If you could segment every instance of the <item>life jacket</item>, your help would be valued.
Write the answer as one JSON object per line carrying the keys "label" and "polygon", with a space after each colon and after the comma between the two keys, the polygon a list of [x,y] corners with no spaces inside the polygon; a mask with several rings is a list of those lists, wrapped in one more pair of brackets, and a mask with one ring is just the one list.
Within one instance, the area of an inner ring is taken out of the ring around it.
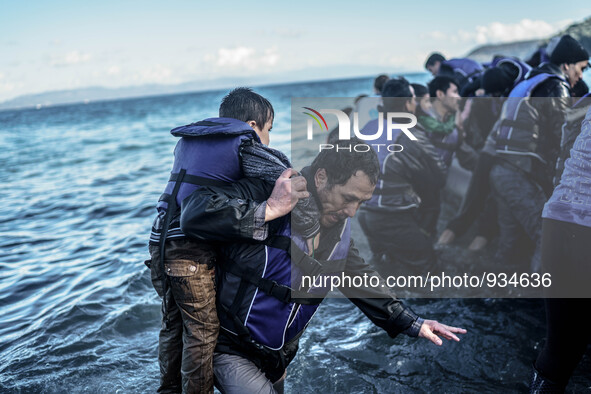
{"label": "life jacket", "polygon": [[[368,207],[373,208],[389,206],[391,201],[391,197],[393,193],[399,192],[399,190],[390,186],[384,178],[387,160],[389,156],[396,154],[395,152],[390,152],[386,147],[396,142],[402,132],[399,128],[392,131],[392,140],[387,139],[387,133],[382,133],[378,139],[372,142],[371,148],[376,152],[380,166],[380,173],[376,187],[372,196],[365,204]],[[362,131],[365,134],[376,133],[381,119],[376,119],[367,124]],[[408,208],[419,206],[414,204]]]}
{"label": "life jacket", "polygon": [[217,288],[218,314],[221,328],[242,341],[271,350],[279,350],[288,342],[302,333],[315,313],[319,305],[330,289],[322,286],[301,289],[302,275],[321,278],[340,273],[344,270],[347,255],[349,250],[351,227],[348,218],[343,225],[340,239],[334,246],[329,258],[325,261],[319,262],[308,256],[308,249],[304,239],[295,235],[291,237],[290,220],[288,216],[283,218],[279,232],[266,241],[257,243],[236,243],[223,250],[217,273]]}
{"label": "life jacket", "polygon": [[490,64],[488,68],[492,68],[500,66],[504,64],[509,64],[514,66],[518,70],[518,74],[514,81],[513,88],[521,82],[525,80],[532,67],[517,58],[511,57],[500,56],[496,56]]}
{"label": "life jacket", "polygon": [[[260,140],[254,130],[247,124],[239,120],[228,118],[211,118],[176,128],[171,131],[174,136],[181,137],[175,148],[175,158],[169,181],[157,205],[158,214],[151,231],[150,242],[158,245],[161,257],[159,267],[160,271],[164,272],[166,241],[173,238],[184,237],[178,221],[171,227],[172,218],[177,212],[183,199],[190,194],[200,186],[207,186],[225,185],[231,182],[235,182],[243,177],[239,157],[239,146],[246,140]],[[163,297],[164,309],[163,321],[165,325],[169,325],[167,299]],[[162,275],[163,292],[166,294],[168,286],[166,275]]]}
{"label": "life jacket", "polygon": [[496,151],[500,153],[519,155],[527,155],[535,157],[545,163],[547,161],[540,155],[539,132],[539,125],[536,124],[535,120],[539,115],[534,107],[530,104],[531,94],[536,88],[549,79],[556,78],[566,83],[566,81],[559,75],[547,73],[541,73],[519,83],[512,91],[503,106],[500,117],[501,121],[496,132]]}
{"label": "life jacket", "polygon": [[443,61],[442,64],[446,65],[453,69],[454,72],[459,79],[458,83],[463,86],[467,83],[472,82],[477,76],[481,74],[484,70],[483,66],[479,63],[471,59],[467,58],[456,58]]}
{"label": "life jacket", "polygon": [[[244,177],[240,164],[239,151],[240,145],[248,140],[261,141],[256,133],[247,123],[231,118],[210,118],[171,130],[171,134],[176,137],[181,137],[175,148],[174,154],[175,158],[170,177],[164,191],[157,204],[158,216],[152,230],[150,241],[155,244],[160,242],[161,229],[165,220],[166,214],[174,196],[175,211],[180,206],[183,199],[188,196],[200,186],[217,186],[235,182]],[[179,226],[173,226],[165,231],[167,240],[184,236]]]}

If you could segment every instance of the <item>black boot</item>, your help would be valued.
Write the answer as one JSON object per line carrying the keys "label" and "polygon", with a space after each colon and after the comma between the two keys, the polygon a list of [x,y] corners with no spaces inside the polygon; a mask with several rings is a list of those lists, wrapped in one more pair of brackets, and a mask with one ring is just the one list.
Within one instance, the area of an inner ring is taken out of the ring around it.
{"label": "black boot", "polygon": [[565,389],[565,385],[561,385],[542,376],[538,370],[534,366],[532,369],[532,376],[529,388],[529,394],[555,394],[564,393]]}

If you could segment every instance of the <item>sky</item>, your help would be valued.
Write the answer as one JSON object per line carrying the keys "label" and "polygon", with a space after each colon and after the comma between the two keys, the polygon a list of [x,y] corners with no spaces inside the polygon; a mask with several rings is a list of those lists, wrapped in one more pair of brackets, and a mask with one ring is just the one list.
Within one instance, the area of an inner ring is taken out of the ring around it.
{"label": "sky", "polygon": [[479,2],[466,0],[408,1],[302,1],[289,3],[277,1],[198,1],[106,0],[90,2],[65,0],[39,1],[0,0],[0,102],[25,94],[99,86],[111,88],[149,84],[174,84],[192,81],[261,76],[277,74],[289,79],[290,73],[299,72],[314,78],[315,70],[329,70],[334,77],[368,75],[368,70],[379,70],[390,73],[420,70],[427,55],[436,49],[449,57],[461,56],[481,44],[547,37],[568,25],[591,15],[591,5],[588,1],[570,0],[557,5],[556,1],[511,1]]}

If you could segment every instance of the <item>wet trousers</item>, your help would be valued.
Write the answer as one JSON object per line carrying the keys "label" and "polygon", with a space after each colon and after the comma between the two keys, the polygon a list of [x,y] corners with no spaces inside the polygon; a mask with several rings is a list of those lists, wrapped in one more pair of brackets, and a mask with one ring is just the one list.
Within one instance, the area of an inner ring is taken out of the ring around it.
{"label": "wet trousers", "polygon": [[241,356],[216,352],[214,358],[214,367],[216,386],[222,394],[244,394],[248,393],[269,394],[283,394],[284,390],[284,379],[285,375],[273,384],[260,369],[251,361]]}
{"label": "wet trousers", "polygon": [[496,236],[498,229],[496,221],[497,217],[496,205],[494,199],[490,196],[489,175],[491,168],[494,163],[494,157],[484,152],[481,152],[471,178],[468,189],[464,197],[459,211],[446,227],[454,232],[457,237],[463,235],[468,229],[474,221],[478,220],[477,230],[476,235],[485,237],[489,240]]}
{"label": "wet trousers", "polygon": [[496,258],[500,262],[514,262],[514,257],[520,253],[522,235],[525,233],[535,246],[530,269],[534,272],[539,272],[541,263],[540,255],[541,251],[542,210],[547,198],[543,190],[523,173],[507,164],[495,164],[492,168],[490,174],[490,185],[496,201],[498,215],[499,235],[499,245]]}
{"label": "wet trousers", "polygon": [[373,255],[372,262],[377,270],[383,275],[418,274],[425,273],[433,267],[436,261],[436,257],[431,236],[423,227],[418,210],[416,208],[397,212],[380,212],[368,210],[359,211],[359,222],[366,236]]}
{"label": "wet trousers", "polygon": [[[162,309],[163,322],[159,335],[158,354],[161,377],[158,393],[213,393],[213,354],[219,331],[219,322],[216,311],[213,262],[215,262],[215,253],[210,250],[205,250],[187,240],[168,241],[165,252],[164,273],[160,270],[160,251],[158,246],[150,245],[151,263],[150,263],[152,283],[159,296],[163,298]],[[168,282],[164,293],[163,277]]]}
{"label": "wet trousers", "polygon": [[[574,370],[584,354],[590,341],[589,337],[585,330],[579,330],[575,329],[577,320],[585,321],[584,317],[591,308],[591,298],[549,298],[545,300],[546,312],[546,342],[535,363],[536,369],[545,377],[563,386],[567,384]],[[551,287],[560,286],[553,290],[555,296],[575,294],[588,296],[589,292],[588,284],[591,277],[591,228],[570,223],[547,219],[543,219],[542,252],[542,263],[543,271],[552,273],[553,282]],[[556,284],[554,279],[559,279]]]}

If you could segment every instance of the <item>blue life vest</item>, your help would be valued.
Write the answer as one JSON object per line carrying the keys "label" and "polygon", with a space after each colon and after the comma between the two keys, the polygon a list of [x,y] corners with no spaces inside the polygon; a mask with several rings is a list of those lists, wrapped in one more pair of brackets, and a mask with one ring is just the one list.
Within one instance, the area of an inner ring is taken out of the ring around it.
{"label": "blue life vest", "polygon": [[[181,138],[177,144],[174,153],[175,157],[171,175],[163,193],[157,205],[158,215],[155,222],[150,239],[152,243],[159,243],[161,223],[164,219],[176,187],[175,206],[180,207],[182,200],[188,196],[201,185],[217,186],[235,182],[244,177],[240,164],[239,149],[240,145],[248,140],[260,141],[256,133],[247,123],[231,118],[209,118],[198,122],[176,128],[171,131],[172,135]],[[177,224],[167,229],[167,239],[185,237]],[[183,179],[176,185],[182,172]]]}
{"label": "blue life vest", "polygon": [[514,81],[513,88],[521,82],[525,80],[529,72],[533,68],[526,63],[517,58],[511,57],[500,56],[496,56],[490,64],[490,68],[497,67],[504,64],[510,64],[514,66],[518,70],[518,74]]}
{"label": "blue life vest", "polygon": [[350,244],[351,227],[348,218],[343,225],[340,240],[335,244],[328,260],[320,263],[308,256],[308,248],[304,239],[296,235],[291,236],[289,216],[282,218],[281,230],[267,241],[256,244],[248,243],[231,245],[223,250],[217,280],[218,313],[221,328],[231,334],[253,344],[273,350],[279,350],[288,342],[300,335],[307,326],[322,301],[330,289],[322,286],[300,290],[302,275],[320,278],[326,277],[343,271]]}
{"label": "blue life vest", "polygon": [[[389,197],[394,190],[389,190],[388,185],[384,183],[385,166],[387,162],[387,158],[395,153],[388,151],[387,146],[395,143],[402,132],[399,128],[392,131],[392,140],[387,139],[387,133],[383,132],[377,140],[373,141],[371,147],[376,152],[380,166],[380,172],[379,179],[371,199],[364,203],[369,207],[380,207],[389,206],[388,201]],[[377,123],[382,119],[374,119],[365,126],[362,131],[365,134],[370,135],[377,132],[379,124]],[[386,121],[382,120],[384,130],[386,127]],[[415,204],[414,207],[419,206]]]}
{"label": "blue life vest", "polygon": [[[533,156],[546,163],[544,159],[539,153],[539,125],[535,124],[532,120],[539,116],[536,109],[530,105],[530,101],[532,93],[536,88],[549,79],[556,78],[567,83],[561,76],[555,74],[545,73],[540,73],[518,84],[511,92],[508,98],[503,105],[500,117],[501,120],[495,137],[496,141],[496,150],[500,153]],[[533,113],[526,119],[520,119],[520,113]]]}
{"label": "blue life vest", "polygon": [[[193,192],[200,185],[208,185],[213,183],[224,184],[235,182],[243,177],[239,159],[239,146],[245,140],[253,139],[260,142],[256,132],[246,123],[232,118],[210,118],[171,130],[171,134],[177,137],[181,137],[175,148],[175,158],[169,181],[164,191],[164,195],[170,195],[181,169],[185,169],[186,173],[177,195],[177,202],[179,206],[183,199]],[[166,209],[169,204],[165,201],[160,201],[157,209]]]}
{"label": "blue life vest", "polygon": [[[446,65],[452,68],[454,72],[458,74],[462,77],[468,82],[472,82],[475,77],[484,71],[483,66],[479,63],[471,59],[467,58],[456,58],[443,61],[442,64]],[[462,81],[458,81],[462,85],[463,85]]]}
{"label": "blue life vest", "polygon": [[[157,205],[158,214],[152,227],[150,242],[159,246],[160,256],[159,269],[164,272],[166,241],[170,239],[184,237],[177,220],[173,225],[172,219],[181,205],[182,200],[193,192],[200,186],[211,185],[224,185],[230,182],[235,182],[243,177],[239,157],[239,146],[246,140],[254,139],[259,141],[255,131],[246,123],[235,119],[227,118],[210,118],[195,123],[173,129],[171,133],[175,136],[182,137],[175,148],[175,159],[170,179]],[[163,298],[164,311],[163,322],[168,326],[168,310],[166,297]],[[168,286],[166,275],[162,275],[163,292],[166,294]]]}

